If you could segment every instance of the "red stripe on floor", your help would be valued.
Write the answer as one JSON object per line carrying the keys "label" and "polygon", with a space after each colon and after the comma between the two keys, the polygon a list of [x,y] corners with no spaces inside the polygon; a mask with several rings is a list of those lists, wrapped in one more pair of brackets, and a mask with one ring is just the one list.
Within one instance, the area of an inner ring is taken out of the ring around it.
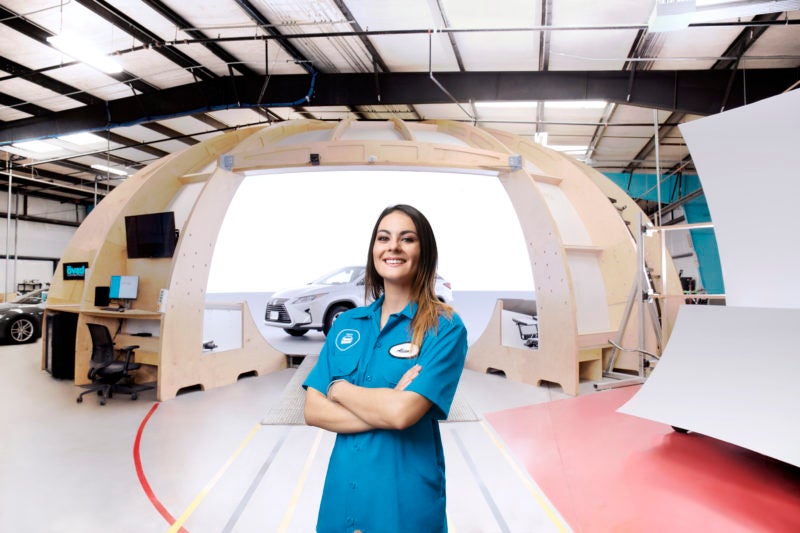
{"label": "red stripe on floor", "polygon": [[[160,404],[155,402],[153,406],[149,411],[142,421],[138,429],[133,448],[133,455],[137,476],[142,487],[146,495],[156,509],[166,520],[171,527],[176,520],[155,495],[145,476],[140,457],[140,446],[142,434],[147,423]],[[188,533],[185,529],[181,528],[181,533]]]}
{"label": "red stripe on floor", "polygon": [[582,533],[615,531],[648,532],[700,531],[749,532],[800,532],[800,469],[728,443],[695,433],[679,434],[666,425],[616,412],[640,387],[635,386],[604,391],[575,398],[487,414],[486,418],[574,530]]}

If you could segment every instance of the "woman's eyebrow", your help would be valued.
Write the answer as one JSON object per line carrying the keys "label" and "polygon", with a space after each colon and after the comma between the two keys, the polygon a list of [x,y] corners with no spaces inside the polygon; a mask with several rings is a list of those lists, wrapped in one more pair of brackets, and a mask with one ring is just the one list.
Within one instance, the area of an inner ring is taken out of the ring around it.
{"label": "woman's eyebrow", "polygon": [[[410,234],[412,235],[416,235],[416,231],[412,230],[403,230],[399,232],[399,235],[402,236]],[[380,233],[391,235],[390,231],[386,229],[379,229],[377,233],[382,234]]]}

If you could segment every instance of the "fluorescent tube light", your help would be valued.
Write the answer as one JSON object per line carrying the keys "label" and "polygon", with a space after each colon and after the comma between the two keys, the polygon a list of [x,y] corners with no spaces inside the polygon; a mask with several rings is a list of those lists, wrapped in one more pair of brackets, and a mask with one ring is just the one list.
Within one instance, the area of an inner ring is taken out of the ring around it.
{"label": "fluorescent tube light", "polygon": [[536,107],[539,103],[536,101],[487,101],[483,102],[475,102],[475,107],[486,108],[486,109],[493,108],[497,109],[500,108],[527,108]]}
{"label": "fluorescent tube light", "polygon": [[15,148],[29,152],[38,153],[47,153],[59,151],[61,148],[41,140],[35,140],[29,141],[11,144]]}
{"label": "fluorescent tube light", "polygon": [[560,100],[558,101],[545,101],[545,107],[551,109],[604,109],[608,102],[601,100]]}
{"label": "fluorescent tube light", "polygon": [[92,66],[106,73],[111,74],[122,72],[122,67],[115,61],[109,57],[99,52],[90,44],[73,35],[65,34],[47,37],[47,41],[54,47],[77,60]]}
{"label": "fluorescent tube light", "polygon": [[112,174],[122,176],[129,176],[128,172],[110,167],[100,164],[92,164],[91,168]]}
{"label": "fluorescent tube light", "polygon": [[683,0],[670,3],[656,3],[654,7],[648,22],[648,31],[653,32],[665,32],[686,29],[694,16],[696,9],[695,0]]}
{"label": "fluorescent tube light", "polygon": [[655,4],[648,22],[648,31],[653,32],[660,32],[680,30],[686,28],[693,23],[713,22],[722,20],[747,18],[762,14],[789,12],[800,9],[800,0],[743,0],[739,1],[699,0],[680,0],[672,2],[660,1]]}
{"label": "fluorescent tube light", "polygon": [[736,19],[756,16],[762,14],[789,12],[800,9],[800,0],[755,0],[733,1],[721,1],[698,0],[696,9],[691,19],[691,23],[710,22],[728,19]]}
{"label": "fluorescent tube light", "polygon": [[85,146],[98,143],[103,142],[103,139],[93,134],[85,132],[73,134],[57,137],[58,140],[65,141],[72,144],[80,146]]}
{"label": "fluorescent tube light", "polygon": [[549,145],[547,147],[560,152],[567,153],[585,153],[589,147],[585,145]]}

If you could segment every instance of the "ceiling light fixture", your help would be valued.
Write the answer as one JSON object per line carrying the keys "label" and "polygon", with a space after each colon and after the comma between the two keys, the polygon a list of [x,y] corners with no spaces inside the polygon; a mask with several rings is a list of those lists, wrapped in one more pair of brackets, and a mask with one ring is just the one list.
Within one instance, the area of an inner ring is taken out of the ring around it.
{"label": "ceiling light fixture", "polygon": [[549,109],[604,109],[608,102],[601,100],[557,100],[555,101],[545,101],[545,107]]}
{"label": "ceiling light fixture", "polygon": [[588,146],[584,145],[548,145],[548,148],[564,153],[575,154],[583,154],[588,150]]}
{"label": "ceiling light fixture", "polygon": [[20,150],[39,154],[55,152],[60,150],[60,148],[52,144],[39,140],[35,140],[31,141],[27,141],[18,143],[13,143],[11,146]]}
{"label": "ceiling light fixture", "polygon": [[62,34],[58,35],[47,37],[48,43],[65,54],[70,56],[77,60],[92,66],[108,74],[113,74],[122,72],[122,67],[115,61],[109,57],[97,51],[92,45],[73,35],[67,34]]}
{"label": "ceiling light fixture", "polygon": [[648,22],[648,32],[662,32],[686,29],[692,23],[698,23],[711,22],[730,19],[740,19],[757,15],[793,11],[800,9],[800,0],[754,0],[732,1],[706,0],[679,0],[671,2],[656,2]]}
{"label": "ceiling light fixture", "polygon": [[475,102],[476,107],[488,109],[491,108],[499,109],[504,108],[526,108],[537,107],[539,102],[535,101],[485,101],[483,102]]}
{"label": "ceiling light fixture", "polygon": [[122,176],[129,176],[128,172],[110,167],[100,164],[94,164],[90,166],[93,169],[98,170],[112,174]]}
{"label": "ceiling light fixture", "polygon": [[74,145],[83,146],[104,142],[104,140],[97,136],[93,134],[85,132],[80,133],[61,136],[57,137],[58,140],[67,142]]}

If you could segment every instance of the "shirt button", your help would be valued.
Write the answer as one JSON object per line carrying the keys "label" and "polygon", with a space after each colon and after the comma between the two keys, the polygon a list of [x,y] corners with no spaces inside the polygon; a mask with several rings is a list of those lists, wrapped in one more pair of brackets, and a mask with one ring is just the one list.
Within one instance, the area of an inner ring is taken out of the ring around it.
{"label": "shirt button", "polygon": [[353,518],[351,517],[347,517],[346,521],[348,525],[352,525],[354,522]]}
{"label": "shirt button", "polygon": [[366,376],[366,381],[371,382],[372,378],[371,374]]}

